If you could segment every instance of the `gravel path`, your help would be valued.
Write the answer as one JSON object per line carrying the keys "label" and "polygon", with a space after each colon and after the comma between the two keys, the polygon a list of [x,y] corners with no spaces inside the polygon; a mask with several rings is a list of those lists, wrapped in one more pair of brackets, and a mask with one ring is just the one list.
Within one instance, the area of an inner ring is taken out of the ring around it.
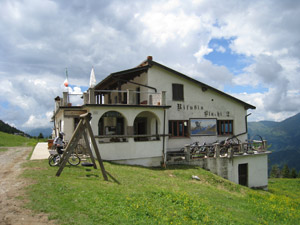
{"label": "gravel path", "polygon": [[48,221],[47,215],[43,214],[35,214],[31,211],[23,207],[24,203],[18,196],[24,196],[24,188],[31,183],[27,180],[18,176],[23,173],[24,168],[21,167],[21,164],[26,161],[27,156],[30,154],[32,147],[8,147],[9,150],[4,152],[0,152],[0,180],[1,184],[0,189],[0,225],[33,225],[54,224],[54,221]]}

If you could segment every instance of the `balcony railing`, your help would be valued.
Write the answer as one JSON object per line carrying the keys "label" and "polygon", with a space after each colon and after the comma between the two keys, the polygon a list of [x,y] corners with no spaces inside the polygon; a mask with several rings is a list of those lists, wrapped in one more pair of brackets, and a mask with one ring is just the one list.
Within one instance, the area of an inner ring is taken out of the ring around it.
{"label": "balcony railing", "polygon": [[56,101],[56,110],[60,106],[78,106],[86,104],[111,105],[141,105],[158,106],[166,104],[166,92],[164,91],[160,93],[154,92],[149,92],[129,90],[95,90],[90,88],[88,91],[81,94],[71,94],[67,92],[63,92],[63,98]]}
{"label": "balcony railing", "polygon": [[136,105],[164,105],[165,103],[165,92],[159,93],[128,90],[97,90],[89,89],[89,92],[85,93],[84,94],[84,103],[87,104],[111,104]]}

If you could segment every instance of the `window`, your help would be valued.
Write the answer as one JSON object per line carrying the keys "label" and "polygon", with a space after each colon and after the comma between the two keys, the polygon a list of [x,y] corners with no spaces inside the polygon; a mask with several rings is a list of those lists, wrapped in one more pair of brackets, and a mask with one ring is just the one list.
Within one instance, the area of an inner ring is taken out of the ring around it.
{"label": "window", "polygon": [[184,99],[184,89],[182,84],[172,84],[172,90],[173,100],[176,101],[183,101]]}
{"label": "window", "polygon": [[178,121],[173,120],[169,121],[169,133],[171,136],[172,137],[187,137],[189,136],[188,127],[188,121]]}
{"label": "window", "polygon": [[228,135],[233,134],[233,120],[218,120],[217,122],[218,126],[217,127],[218,131],[218,135]]}

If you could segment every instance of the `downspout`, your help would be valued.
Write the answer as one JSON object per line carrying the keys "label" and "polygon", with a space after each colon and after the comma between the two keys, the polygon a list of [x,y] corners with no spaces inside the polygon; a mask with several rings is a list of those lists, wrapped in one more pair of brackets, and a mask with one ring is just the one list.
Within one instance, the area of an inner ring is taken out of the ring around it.
{"label": "downspout", "polygon": [[250,113],[246,115],[245,118],[245,125],[246,131],[242,133],[235,135],[237,137],[248,133],[248,128],[247,121],[247,117],[251,115],[251,113]]}
{"label": "downspout", "polygon": [[55,137],[59,136],[57,134],[56,128],[55,117],[54,115],[53,123],[54,121],[54,125]]}
{"label": "downspout", "polygon": [[251,113],[247,114],[245,117],[246,129],[246,133],[248,133],[248,128],[247,121],[247,117],[251,115]]}
{"label": "downspout", "polygon": [[165,169],[166,165],[166,161],[165,146],[165,127],[166,113],[166,109],[164,109],[164,113],[163,126],[163,152],[162,150],[163,156],[163,166]]}

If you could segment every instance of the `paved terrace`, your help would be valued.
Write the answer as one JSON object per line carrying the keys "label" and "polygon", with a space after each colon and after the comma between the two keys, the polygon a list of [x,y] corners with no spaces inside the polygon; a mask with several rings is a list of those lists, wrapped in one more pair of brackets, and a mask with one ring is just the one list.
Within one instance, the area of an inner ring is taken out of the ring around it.
{"label": "paved terrace", "polygon": [[30,159],[30,160],[34,160],[47,159],[49,157],[48,144],[47,142],[39,142],[36,146]]}

